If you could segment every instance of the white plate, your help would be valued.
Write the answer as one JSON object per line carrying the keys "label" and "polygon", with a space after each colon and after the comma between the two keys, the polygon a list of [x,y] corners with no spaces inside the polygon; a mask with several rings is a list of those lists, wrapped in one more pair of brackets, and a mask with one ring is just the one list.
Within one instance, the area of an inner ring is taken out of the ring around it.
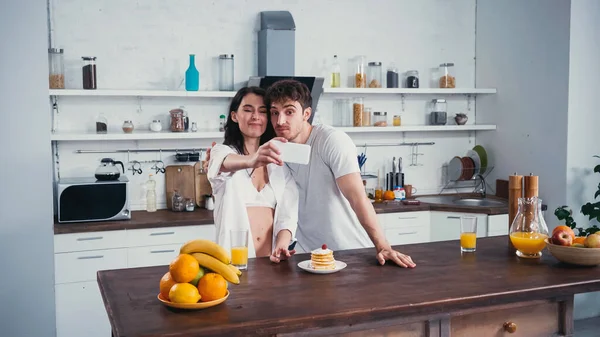
{"label": "white plate", "polygon": [[462,163],[460,157],[456,156],[450,160],[450,161],[448,165],[448,179],[452,181],[456,181],[461,177],[463,168]]}
{"label": "white plate", "polygon": [[306,260],[298,263],[298,267],[308,272],[314,273],[317,274],[328,274],[337,272],[343,269],[347,266],[347,264],[341,261],[337,260],[335,262],[335,269],[323,270],[319,269],[319,270],[311,268],[311,262],[310,260]]}
{"label": "white plate", "polygon": [[474,162],[475,167],[474,170],[474,175],[476,175],[480,173],[481,167],[481,160],[478,153],[477,152],[473,150],[469,150],[467,153],[467,156],[471,158]]}

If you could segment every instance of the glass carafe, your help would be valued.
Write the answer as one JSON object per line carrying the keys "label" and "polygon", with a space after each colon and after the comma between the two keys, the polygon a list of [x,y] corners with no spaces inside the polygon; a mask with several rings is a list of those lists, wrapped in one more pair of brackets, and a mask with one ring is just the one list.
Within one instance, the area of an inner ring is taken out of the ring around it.
{"label": "glass carafe", "polygon": [[516,249],[516,255],[523,258],[538,258],[542,256],[541,251],[545,248],[548,235],[548,229],[542,213],[542,200],[536,196],[529,198],[518,198],[518,212],[513,221],[509,233],[511,242]]}

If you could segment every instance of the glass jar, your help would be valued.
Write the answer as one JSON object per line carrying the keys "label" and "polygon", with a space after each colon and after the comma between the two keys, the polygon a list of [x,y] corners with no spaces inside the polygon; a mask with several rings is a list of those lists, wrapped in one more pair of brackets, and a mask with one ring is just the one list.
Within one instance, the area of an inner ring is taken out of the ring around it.
{"label": "glass jar", "polygon": [[362,127],[371,126],[371,121],[372,109],[370,108],[364,108],[362,119]]}
{"label": "glass jar", "polygon": [[172,132],[183,132],[185,129],[183,112],[182,109],[174,109],[170,110],[170,112],[171,117],[170,128]]}
{"label": "glass jar", "polygon": [[180,212],[185,210],[185,201],[182,195],[181,196],[177,190],[175,190],[172,197],[172,211]]}
{"label": "glass jar", "polygon": [[432,102],[432,110],[430,116],[430,125],[445,125],[447,122],[447,104],[445,99],[433,99]]}
{"label": "glass jar", "polygon": [[386,74],[386,78],[387,88],[398,88],[399,86],[399,77],[398,70],[393,64],[388,67]]}
{"label": "glass jar", "polygon": [[511,243],[516,249],[516,255],[522,258],[538,258],[542,256],[541,251],[545,248],[546,244],[545,240],[548,238],[548,229],[542,214],[542,200],[535,196],[530,198],[518,198],[518,211],[511,225],[509,233]]}
{"label": "glass jar", "polygon": [[220,132],[224,132],[225,130],[226,120],[226,116],[224,115],[220,115],[219,120],[219,130]]}
{"label": "glass jar", "polygon": [[381,88],[382,86],[382,63],[380,62],[369,62],[368,65],[368,87],[371,88]]}
{"label": "glass jar", "polygon": [[96,61],[96,57],[82,57],[83,63],[82,71],[82,75],[83,89],[92,90],[97,88],[97,78]]}
{"label": "glass jar", "polygon": [[356,97],[355,99],[354,97],[353,110],[353,125],[354,127],[358,127],[362,126],[362,122],[364,109],[364,105],[363,98],[361,97]]}
{"label": "glass jar", "polygon": [[401,126],[401,116],[399,115],[394,115],[393,118],[393,126]]}
{"label": "glass jar", "polygon": [[234,54],[220,54],[219,57],[219,91],[234,91]]}
{"label": "glass jar", "polygon": [[355,87],[358,88],[366,88],[367,84],[366,73],[365,56],[358,56],[356,61],[355,78]]}
{"label": "glass jar", "polygon": [[150,125],[150,130],[154,132],[160,132],[162,129],[162,125],[160,120],[153,120],[151,124]]}
{"label": "glass jar", "polygon": [[48,49],[49,73],[49,89],[65,89],[64,68],[64,50],[55,48]]}
{"label": "glass jar", "polygon": [[192,122],[191,125],[191,129],[189,129],[193,132],[197,132],[198,130],[196,122]]}
{"label": "glass jar", "polygon": [[454,63],[442,63],[444,64],[440,64],[440,72],[441,76],[439,80],[439,87],[442,88],[454,88],[456,87],[455,78],[452,74],[452,68],[454,65]]}
{"label": "glass jar", "polygon": [[123,122],[122,128],[124,133],[132,133],[134,129],[134,126],[132,122],[133,121],[127,120]]}
{"label": "glass jar", "polygon": [[419,88],[419,74],[417,70],[408,70],[406,74],[406,87],[409,88]]}
{"label": "glass jar", "polygon": [[107,132],[108,123],[106,117],[102,114],[101,114],[97,117],[96,122],[96,133],[102,134],[106,134]]}
{"label": "glass jar", "polygon": [[193,200],[191,199],[186,199],[185,204],[185,210],[189,212],[191,212],[195,210],[195,204]]}
{"label": "glass jar", "polygon": [[373,115],[373,126],[379,127],[383,127],[387,126],[387,112],[374,112]]}

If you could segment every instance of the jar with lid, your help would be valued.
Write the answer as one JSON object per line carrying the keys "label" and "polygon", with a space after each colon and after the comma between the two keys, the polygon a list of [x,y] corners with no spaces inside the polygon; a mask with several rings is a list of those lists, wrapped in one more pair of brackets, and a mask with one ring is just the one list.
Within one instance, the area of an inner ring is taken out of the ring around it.
{"label": "jar with lid", "polygon": [[125,120],[122,126],[123,132],[126,133],[132,133],[134,129],[134,126],[131,120]]}
{"label": "jar with lid", "polygon": [[356,97],[354,98],[353,109],[353,125],[354,127],[358,127],[362,126],[363,115],[364,109],[364,101],[362,97]]}
{"label": "jar with lid", "polygon": [[83,63],[82,72],[82,76],[83,88],[88,90],[93,89],[97,89],[97,78],[96,61],[96,57],[92,56],[87,57],[82,57]]}
{"label": "jar with lid", "polygon": [[393,118],[393,126],[401,126],[401,116],[399,115],[394,115]]}
{"label": "jar with lid", "polygon": [[185,204],[185,210],[189,212],[191,212],[195,210],[195,204],[193,199],[186,199]]}
{"label": "jar with lid", "polygon": [[219,120],[219,130],[220,132],[224,132],[225,130],[226,120],[226,116],[224,115],[220,115]]}
{"label": "jar with lid", "polygon": [[399,86],[399,79],[398,70],[392,63],[388,68],[387,70],[386,77],[387,88],[398,88]]}
{"label": "jar with lid", "polygon": [[441,76],[439,80],[439,87],[442,88],[454,88],[456,87],[455,78],[452,74],[452,70],[454,66],[454,63],[444,63],[440,64],[440,74]]}
{"label": "jar with lid", "polygon": [[367,107],[365,108],[364,108],[362,120],[362,127],[371,126],[371,121],[372,109]]}
{"label": "jar with lid", "polygon": [[430,125],[445,125],[447,122],[447,104],[445,99],[433,99],[432,102],[432,111],[430,115]]}
{"label": "jar with lid", "polygon": [[387,126],[387,112],[374,112],[373,115],[373,125],[377,127],[383,127]]}
{"label": "jar with lid", "polygon": [[160,120],[153,120],[151,124],[150,125],[150,130],[154,132],[160,132],[162,129],[162,125]]}
{"label": "jar with lid", "polygon": [[107,133],[107,129],[108,123],[106,117],[102,114],[101,114],[97,117],[96,122],[96,132],[100,134],[105,134]]}
{"label": "jar with lid", "polygon": [[408,70],[406,74],[406,87],[409,88],[419,88],[419,74],[417,70]]}
{"label": "jar with lid", "polygon": [[366,69],[365,60],[365,56],[357,56],[356,60],[355,79],[355,87],[358,88],[366,88],[367,86]]}
{"label": "jar with lid", "polygon": [[197,132],[198,130],[196,122],[192,122],[191,125],[190,131],[191,130],[193,132]]}
{"label": "jar with lid", "polygon": [[220,54],[219,57],[219,91],[234,91],[234,54]]}
{"label": "jar with lid", "polygon": [[49,89],[65,89],[64,68],[64,49],[50,48],[48,49],[49,73]]}
{"label": "jar with lid", "polygon": [[173,109],[171,110],[170,111],[171,119],[170,128],[172,132],[183,132],[185,129],[183,111],[182,109]]}
{"label": "jar with lid", "polygon": [[382,63],[380,62],[369,62],[368,65],[368,87],[371,88],[381,88],[382,86]]}
{"label": "jar with lid", "polygon": [[185,210],[185,201],[183,196],[176,190],[175,190],[172,196],[172,202],[171,207],[172,211],[180,212]]}

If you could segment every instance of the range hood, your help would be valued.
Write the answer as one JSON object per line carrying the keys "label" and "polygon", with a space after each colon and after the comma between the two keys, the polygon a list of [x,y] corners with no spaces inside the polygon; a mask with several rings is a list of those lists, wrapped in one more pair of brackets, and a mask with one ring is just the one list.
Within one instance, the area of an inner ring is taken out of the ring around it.
{"label": "range hood", "polygon": [[248,86],[257,86],[266,89],[275,82],[284,79],[293,79],[305,84],[311,92],[312,102],[312,112],[309,122],[311,125],[316,112],[316,108],[320,97],[323,91],[324,77],[295,76],[295,24],[292,16],[289,11],[265,11],[260,13],[261,23],[261,28],[258,34],[258,76],[251,76],[248,82]]}

